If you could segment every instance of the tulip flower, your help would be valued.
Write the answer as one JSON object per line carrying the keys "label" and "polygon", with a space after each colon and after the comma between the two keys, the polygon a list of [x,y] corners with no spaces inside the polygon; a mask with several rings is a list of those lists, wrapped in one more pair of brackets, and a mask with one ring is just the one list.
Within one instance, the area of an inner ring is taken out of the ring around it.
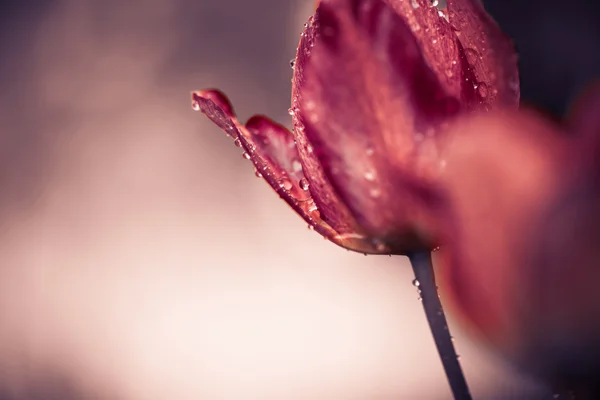
{"label": "tulip flower", "polygon": [[202,111],[237,141],[259,173],[283,199],[319,233],[342,247],[366,253],[405,254],[409,251],[436,248],[436,236],[434,180],[445,164],[438,156],[448,122],[457,115],[498,106],[517,107],[519,94],[516,57],[510,44],[476,0],[449,0],[447,11],[441,11],[424,0],[331,0],[321,2],[302,34],[294,64],[291,113],[294,127],[293,132],[263,116],[254,116],[244,125],[238,121],[228,100],[219,91],[207,90],[193,93],[194,107]]}
{"label": "tulip flower", "polygon": [[254,165],[256,171],[309,225],[326,238],[347,249],[366,253],[410,255],[425,309],[455,397],[462,399],[470,398],[456,358],[436,291],[429,252],[441,244],[444,228],[443,220],[450,216],[441,183],[447,160],[442,156],[455,118],[500,108],[516,109],[519,101],[519,86],[515,52],[511,43],[483,8],[479,0],[448,0],[446,9],[438,9],[430,0],[321,0],[302,34],[293,65],[291,116],[293,131],[263,116],[254,116],[244,124],[239,122],[228,99],[218,90],[205,90],[192,93],[193,108],[204,113],[230,136]]}

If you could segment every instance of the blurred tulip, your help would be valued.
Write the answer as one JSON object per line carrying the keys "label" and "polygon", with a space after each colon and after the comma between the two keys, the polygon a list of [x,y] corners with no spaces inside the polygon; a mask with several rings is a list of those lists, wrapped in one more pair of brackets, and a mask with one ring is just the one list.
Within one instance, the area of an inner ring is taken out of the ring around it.
{"label": "blurred tulip", "polygon": [[238,122],[229,101],[217,90],[207,90],[193,93],[193,106],[204,113],[231,136],[254,164],[256,170],[291,207],[322,235],[343,247],[361,252],[405,254],[412,251],[432,249],[438,245],[437,233],[439,221],[436,182],[446,163],[439,156],[450,121],[459,115],[499,107],[516,108],[519,98],[516,58],[512,45],[476,0],[448,0],[446,9],[439,10],[427,0],[322,0],[302,34],[295,61],[292,94],[293,132],[263,116],[252,117],[245,125]]}
{"label": "blurred tulip", "polygon": [[600,89],[582,97],[567,126],[560,126],[535,113],[525,111],[493,113],[463,120],[452,127],[444,154],[447,166],[440,180],[447,193],[447,203],[454,214],[447,221],[444,245],[439,253],[438,282],[444,297],[467,325],[501,354],[525,369],[546,379],[558,387],[584,389],[599,395],[600,361],[600,180],[600,159],[597,152],[600,141]]}

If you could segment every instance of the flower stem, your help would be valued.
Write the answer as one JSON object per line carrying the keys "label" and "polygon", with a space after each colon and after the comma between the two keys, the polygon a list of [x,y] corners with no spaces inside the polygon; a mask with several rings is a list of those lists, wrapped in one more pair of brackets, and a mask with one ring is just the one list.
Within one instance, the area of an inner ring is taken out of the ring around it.
{"label": "flower stem", "polygon": [[471,396],[457,356],[437,290],[431,257],[431,253],[427,252],[416,252],[408,255],[416,278],[414,283],[419,289],[424,310],[440,357],[455,400],[471,400]]}

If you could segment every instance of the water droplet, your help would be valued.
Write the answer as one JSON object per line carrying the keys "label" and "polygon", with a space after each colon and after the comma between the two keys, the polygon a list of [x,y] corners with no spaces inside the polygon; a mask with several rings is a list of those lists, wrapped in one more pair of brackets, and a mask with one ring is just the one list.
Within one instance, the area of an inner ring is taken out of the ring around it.
{"label": "water droplet", "polygon": [[480,57],[480,55],[478,51],[472,48],[467,48],[464,50],[468,63],[472,65],[476,63]]}
{"label": "water droplet", "polygon": [[193,110],[195,111],[199,111],[200,110],[200,106],[198,101],[197,100],[193,100],[191,105]]}
{"label": "water droplet", "polygon": [[449,78],[453,77],[454,73],[452,69],[451,68],[447,68],[449,69],[446,69],[445,73],[448,78]]}
{"label": "water droplet", "polygon": [[241,142],[239,138],[235,138],[234,141],[234,145],[237,147],[241,147],[241,145],[242,147]]}
{"label": "water droplet", "polygon": [[439,251],[440,247],[441,246],[439,246],[435,247],[432,251],[432,252],[436,252]]}
{"label": "water droplet", "polygon": [[309,213],[310,212],[313,212],[318,210],[318,208],[314,201],[311,198],[311,202],[308,208]]}
{"label": "water droplet", "polygon": [[437,42],[437,39],[433,39],[432,42],[432,44],[437,44],[438,40]]}
{"label": "water droplet", "polygon": [[251,157],[249,153],[245,152],[242,155],[243,158],[247,160],[249,160]]}
{"label": "water droplet", "polygon": [[364,177],[367,181],[371,181],[371,182],[375,180],[376,176],[374,172],[372,171],[367,171],[366,173],[365,171]]}
{"label": "water droplet", "polygon": [[315,229],[314,226],[309,224],[308,227],[309,230],[313,231]]}
{"label": "water droplet", "polygon": [[256,170],[255,171],[255,176],[258,178],[262,178],[263,176],[260,171]]}
{"label": "water droplet", "polygon": [[411,4],[413,8],[413,9],[417,9],[419,8],[419,4],[418,4],[417,0],[411,0]]}
{"label": "water droplet", "polygon": [[297,173],[301,171],[302,171],[302,166],[300,162],[301,161],[295,160],[292,163],[292,170]]}
{"label": "water droplet", "polygon": [[381,195],[381,191],[379,189],[375,188],[374,188],[369,191],[370,196],[374,198],[379,198]]}
{"label": "water droplet", "polygon": [[290,116],[294,116],[296,111],[294,107],[292,107],[288,109],[288,113]]}
{"label": "water droplet", "polygon": [[290,60],[290,66],[293,70],[295,66],[295,61],[296,63],[295,59],[291,59],[293,60]]}
{"label": "water droplet", "polygon": [[433,0],[432,2],[432,6],[437,7],[439,5],[439,1],[437,0]]}
{"label": "water droplet", "polygon": [[382,252],[389,251],[389,250],[386,244],[382,241],[378,239],[374,239],[373,242],[373,244],[378,252]]}
{"label": "water droplet", "polygon": [[284,178],[280,180],[279,183],[280,188],[282,188],[286,190],[288,190],[292,189],[293,185],[292,184],[287,178]]}
{"label": "water droplet", "polygon": [[479,94],[482,98],[486,98],[488,94],[488,88],[486,84],[484,83],[480,83],[478,89]]}
{"label": "water droplet", "polygon": [[419,296],[418,299],[418,301],[422,302],[423,300],[421,296]]}
{"label": "water droplet", "polygon": [[299,184],[302,190],[306,190],[305,191],[309,189],[309,183],[307,179],[306,178],[302,178],[299,182]]}
{"label": "water droplet", "polygon": [[314,150],[312,146],[310,145],[308,145],[307,148],[306,147],[308,153],[313,153]]}
{"label": "water droplet", "polygon": [[438,16],[446,20],[446,22],[449,22],[448,14],[447,16],[443,11],[439,10],[438,12]]}
{"label": "water droplet", "polygon": [[418,287],[420,286],[420,281],[419,283],[418,279],[414,279],[412,282],[413,286]]}

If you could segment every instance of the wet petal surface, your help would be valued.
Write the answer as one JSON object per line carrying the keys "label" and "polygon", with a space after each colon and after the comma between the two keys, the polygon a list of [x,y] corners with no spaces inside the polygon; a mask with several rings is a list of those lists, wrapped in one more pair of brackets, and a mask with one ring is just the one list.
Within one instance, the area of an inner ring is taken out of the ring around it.
{"label": "wet petal surface", "polygon": [[334,229],[321,218],[321,213],[311,193],[310,184],[304,173],[303,167],[292,134],[284,127],[263,116],[255,116],[249,119],[246,125],[239,124],[229,100],[220,92],[216,90],[205,90],[192,93],[192,107],[196,110],[200,110],[234,139],[235,144],[244,149],[244,157],[253,163],[258,176],[263,177],[280,196],[318,232],[325,237],[344,247],[363,252],[380,252],[376,245],[362,235],[353,231],[341,232]]}
{"label": "wet petal surface", "polygon": [[475,77],[477,89],[487,100],[491,104],[499,104],[516,108],[519,103],[519,77],[517,63],[517,55],[512,42],[500,29],[491,16],[487,14],[480,0],[447,0],[447,8],[449,21],[462,45],[467,61],[472,67]]}
{"label": "wet petal surface", "polygon": [[315,162],[322,165],[327,180],[370,234],[387,236],[404,235],[411,230],[412,221],[425,224],[427,218],[420,195],[411,191],[413,178],[435,163],[437,148],[435,136],[437,126],[459,111],[460,103],[447,93],[421,55],[419,45],[408,26],[392,7],[383,1],[340,1],[321,1],[313,25],[309,24],[298,53],[294,82],[293,107],[296,141],[310,144]]}

